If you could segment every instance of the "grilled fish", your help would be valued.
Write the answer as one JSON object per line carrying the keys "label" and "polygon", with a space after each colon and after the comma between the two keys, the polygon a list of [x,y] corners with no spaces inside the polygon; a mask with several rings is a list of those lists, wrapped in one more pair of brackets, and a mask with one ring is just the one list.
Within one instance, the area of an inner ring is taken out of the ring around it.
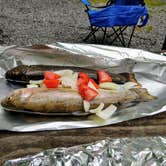
{"label": "grilled fish", "polygon": [[[61,88],[56,89],[38,88],[22,88],[24,89],[19,89],[14,91],[14,92],[4,99],[2,100],[1,105],[5,108],[7,108],[17,110],[26,110],[35,112],[52,113],[56,112],[59,113],[71,113],[79,111],[80,112],[84,112],[83,100],[82,98],[76,90]],[[153,96],[149,95],[146,89],[142,88],[135,88],[133,89],[121,91],[105,90],[101,89],[99,90],[99,94],[94,100],[90,101],[91,109],[95,108],[102,102],[107,106],[111,104],[125,104],[133,102],[143,102],[148,101],[153,99]]]}
{"label": "grilled fish", "polygon": [[[44,65],[29,65],[31,66],[25,65],[21,65],[7,71],[5,75],[6,79],[9,81],[17,83],[21,82],[27,84],[28,84],[30,80],[40,80],[44,78],[44,72],[47,71],[52,71],[65,70],[70,69],[68,70],[73,70],[74,72],[78,72],[83,71],[87,73],[90,77],[97,81],[97,79],[96,70],[94,70],[83,68],[71,66],[62,66]],[[130,79],[130,75],[132,75],[133,74],[125,73],[115,74],[107,72],[112,76],[113,82],[122,84],[123,83],[128,82]]]}

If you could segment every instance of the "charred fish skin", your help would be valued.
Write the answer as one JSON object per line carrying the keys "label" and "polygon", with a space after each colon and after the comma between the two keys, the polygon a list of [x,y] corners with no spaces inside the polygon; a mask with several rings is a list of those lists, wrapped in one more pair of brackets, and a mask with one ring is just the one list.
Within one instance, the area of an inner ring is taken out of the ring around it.
{"label": "charred fish skin", "polygon": [[90,77],[94,78],[95,80],[96,76],[96,71],[94,70],[83,68],[71,66],[62,66],[44,65],[29,65],[31,66],[25,65],[21,65],[7,71],[5,75],[5,78],[10,81],[24,81],[25,83],[29,83],[30,80],[42,80],[44,77],[44,72],[46,71],[50,71],[54,72],[60,70],[73,70],[74,72],[78,72],[83,71],[88,73]]}
{"label": "charred fish skin", "polygon": [[[44,72],[47,71],[52,71],[65,70],[67,69],[75,71],[73,72],[78,72],[83,71],[87,73],[92,78],[97,81],[97,79],[96,70],[95,70],[84,68],[72,66],[62,66],[44,65],[29,65],[31,66],[25,65],[21,65],[7,71],[5,75],[5,77],[8,81],[15,82],[25,82],[25,84],[29,83],[30,80],[40,80],[44,78]],[[110,73],[110,74],[112,78],[113,82],[118,83],[124,83],[128,81],[129,81],[129,73],[124,73],[116,74]]]}
{"label": "charred fish skin", "polygon": [[[35,112],[52,113],[71,113],[79,111],[80,112],[84,112],[83,104],[83,100],[77,91],[68,89],[56,89],[36,88],[22,88],[24,89],[19,89],[14,91],[11,95],[2,100],[1,105],[5,108],[9,108],[15,110],[27,110]],[[97,107],[102,102],[107,106],[111,104],[124,104],[133,102],[148,101],[154,99],[149,97],[152,95],[147,94],[147,90],[143,88],[138,89],[134,89],[121,92],[110,91],[106,90],[100,90],[99,95],[93,100],[90,103],[92,109]]]}

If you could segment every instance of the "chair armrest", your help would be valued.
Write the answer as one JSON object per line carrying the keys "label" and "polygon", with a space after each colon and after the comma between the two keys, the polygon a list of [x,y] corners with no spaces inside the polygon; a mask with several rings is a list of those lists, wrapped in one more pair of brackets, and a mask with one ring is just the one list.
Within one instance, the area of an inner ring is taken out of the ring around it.
{"label": "chair armrest", "polygon": [[108,0],[106,4],[106,6],[109,6],[115,3],[115,0]]}
{"label": "chair armrest", "polygon": [[86,6],[90,6],[91,5],[89,1],[87,0],[81,0],[82,3]]}

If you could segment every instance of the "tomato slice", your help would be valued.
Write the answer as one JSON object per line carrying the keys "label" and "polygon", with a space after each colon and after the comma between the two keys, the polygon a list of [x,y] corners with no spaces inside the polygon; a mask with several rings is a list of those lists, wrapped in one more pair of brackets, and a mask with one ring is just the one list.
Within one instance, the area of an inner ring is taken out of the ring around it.
{"label": "tomato slice", "polygon": [[89,77],[87,73],[83,72],[79,72],[79,78],[83,79],[87,84],[89,81]]}
{"label": "tomato slice", "polygon": [[91,88],[86,85],[80,85],[78,89],[79,93],[84,100],[90,101],[94,99],[98,94],[98,92]]}
{"label": "tomato slice", "polygon": [[47,80],[45,79],[44,78],[43,82],[47,88],[57,88],[60,83],[60,80],[56,79]]}
{"label": "tomato slice", "polygon": [[85,93],[86,89],[87,91],[88,86],[83,84],[78,87],[79,94],[80,94],[83,99],[85,95]]}
{"label": "tomato slice", "polygon": [[83,98],[88,101],[90,101],[94,99],[98,94],[98,92],[93,89],[89,87],[88,86],[85,90],[84,88],[83,95],[84,95]]}
{"label": "tomato slice", "polygon": [[44,74],[44,78],[47,80],[52,80],[60,78],[60,75],[57,74],[50,71],[45,71]]}
{"label": "tomato slice", "polygon": [[91,83],[96,87],[94,88],[99,89],[99,85],[92,79],[90,77],[89,81],[91,81]]}
{"label": "tomato slice", "polygon": [[77,82],[79,94],[80,94],[82,98],[88,101],[90,101],[94,99],[98,94],[98,92],[93,89],[89,87],[88,86],[88,82],[91,81],[94,86],[98,89],[99,87],[95,81],[93,79],[89,78],[89,77],[85,72],[81,72],[80,71],[78,80]]}
{"label": "tomato slice", "polygon": [[100,83],[103,82],[112,82],[112,79],[110,75],[103,70],[98,70],[97,75],[98,73],[98,78]]}

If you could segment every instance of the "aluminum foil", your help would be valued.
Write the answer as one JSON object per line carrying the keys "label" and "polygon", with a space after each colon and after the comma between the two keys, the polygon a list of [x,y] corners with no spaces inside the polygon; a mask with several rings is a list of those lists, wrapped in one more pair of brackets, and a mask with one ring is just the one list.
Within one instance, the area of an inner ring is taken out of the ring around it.
{"label": "aluminum foil", "polygon": [[89,144],[67,148],[59,148],[47,150],[36,155],[32,156],[28,156],[23,158],[19,158],[14,160],[6,161],[3,166],[20,166],[24,165],[29,166],[166,166],[166,138],[162,137],[146,137],[144,138],[136,138],[108,139]]}
{"label": "aluminum foil", "polygon": [[4,77],[4,73],[11,68],[21,64],[38,64],[61,65],[63,66],[68,65],[92,68],[93,69],[104,69],[115,73],[124,72],[131,72],[135,73],[136,78],[144,87],[148,89],[149,93],[157,97],[155,100],[148,102],[138,104],[134,106],[119,110],[109,119],[106,121],[102,121],[93,116],[55,116],[29,115],[29,114],[5,112],[1,107],[0,110],[0,130],[4,130],[24,132],[48,130],[58,130],[82,128],[96,127],[118,123],[129,120],[157,114],[166,111],[166,57],[156,54],[141,50],[124,48],[116,47],[95,45],[77,44],[55,43],[51,45],[27,47],[11,47],[6,49],[0,46],[0,100],[10,93],[11,91],[21,87],[7,83]]}

